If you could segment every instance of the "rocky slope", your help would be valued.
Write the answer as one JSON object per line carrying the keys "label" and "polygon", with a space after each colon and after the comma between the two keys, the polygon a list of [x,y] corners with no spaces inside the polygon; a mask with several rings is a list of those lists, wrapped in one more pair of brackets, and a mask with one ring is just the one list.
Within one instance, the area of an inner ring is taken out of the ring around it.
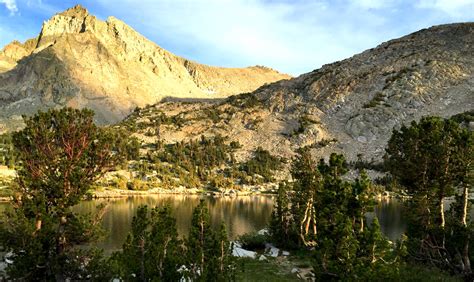
{"label": "rocky slope", "polygon": [[159,47],[116,18],[110,17],[104,22],[98,19],[81,6],[76,6],[53,17],[44,23],[38,37],[22,43],[15,41],[6,46],[0,53],[0,118],[3,118],[3,125],[7,124],[14,127],[20,114],[30,114],[45,108],[67,106],[92,108],[97,114],[98,121],[104,123],[116,122],[129,113],[133,108],[155,103],[166,97],[193,98],[222,98],[230,95],[254,90],[266,83],[289,78],[289,76],[261,66],[245,68],[221,68],[202,65],[177,56]]}
{"label": "rocky slope", "polygon": [[179,123],[160,124],[160,139],[170,142],[195,138],[200,135],[211,135],[220,134],[240,142],[243,146],[239,157],[244,158],[258,145],[280,156],[291,157],[297,147],[309,145],[317,156],[325,156],[334,151],[344,152],[353,160],[360,152],[366,160],[379,159],[393,129],[425,115],[436,115],[446,117],[474,109],[474,23],[462,23],[432,27],[386,43],[345,60],[331,64],[293,79],[285,80],[264,86],[252,93],[231,97],[219,104],[199,103],[192,104],[180,103],[161,103],[134,113],[124,124],[138,123],[136,134],[149,142],[153,142],[156,129],[156,116],[164,114],[179,119]]}

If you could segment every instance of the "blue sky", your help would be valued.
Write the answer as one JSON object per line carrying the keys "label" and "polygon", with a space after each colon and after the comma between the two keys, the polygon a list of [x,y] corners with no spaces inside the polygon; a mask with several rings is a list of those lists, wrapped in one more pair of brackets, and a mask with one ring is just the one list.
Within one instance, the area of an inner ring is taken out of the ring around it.
{"label": "blue sky", "polygon": [[114,16],[124,21],[141,33],[164,48],[176,54],[205,64],[230,67],[239,67],[255,65],[265,65],[293,75],[297,75],[318,68],[322,65],[346,58],[384,42],[433,25],[474,20],[474,0],[328,0],[141,0],[87,0],[83,1],[57,0],[0,0],[0,47],[15,39],[22,41],[37,36],[41,28],[41,23],[56,13],[78,4],[85,6],[91,13],[104,20],[109,16]]}

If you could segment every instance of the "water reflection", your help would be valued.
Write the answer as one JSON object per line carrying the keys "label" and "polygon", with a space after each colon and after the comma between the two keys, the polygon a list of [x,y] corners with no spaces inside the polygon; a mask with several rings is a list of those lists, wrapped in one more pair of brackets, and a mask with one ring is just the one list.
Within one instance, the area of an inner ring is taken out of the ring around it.
{"label": "water reflection", "polygon": [[[213,227],[217,229],[222,221],[226,224],[229,237],[233,239],[240,235],[265,228],[269,223],[273,206],[273,196],[241,196],[233,198],[225,197],[202,197],[195,195],[152,195],[154,196],[133,197],[118,199],[103,199],[82,202],[74,208],[81,213],[94,213],[98,204],[107,204],[107,210],[104,215],[102,225],[107,232],[107,238],[97,246],[109,250],[120,249],[130,229],[132,219],[140,205],[146,205],[151,208],[157,206],[170,205],[177,222],[177,229],[181,236],[189,233],[192,211],[199,203],[200,199],[204,199],[208,206]],[[403,217],[403,206],[401,202],[394,200],[378,202],[374,212],[367,214],[367,218],[370,223],[374,216],[378,217],[383,232],[390,240],[397,240],[406,229],[406,224]],[[0,206],[0,213],[4,211],[8,204],[3,202]]]}
{"label": "water reflection", "polygon": [[273,201],[272,197],[266,196],[249,196],[232,198],[224,197],[202,197],[195,195],[153,195],[155,196],[133,197],[122,199],[114,199],[110,200],[104,199],[83,202],[76,208],[78,212],[85,213],[94,212],[97,205],[104,203],[107,204],[107,210],[103,219],[102,225],[108,233],[108,237],[98,245],[108,250],[120,248],[123,243],[130,228],[132,219],[135,214],[138,207],[142,205],[146,205],[150,207],[169,205],[172,207],[173,215],[176,219],[178,233],[182,236],[189,233],[191,221],[192,211],[199,203],[200,199],[204,199],[208,206],[211,216],[212,226],[217,229],[223,221],[226,225],[228,233],[231,239],[246,233],[259,230],[266,227],[270,218],[273,206]]}
{"label": "water reflection", "polygon": [[394,199],[389,200],[384,200],[377,202],[375,207],[375,211],[367,214],[367,218],[369,222],[372,222],[375,214],[379,221],[382,232],[387,236],[390,240],[395,241],[400,238],[402,234],[406,231],[406,222],[404,219],[403,209],[404,209],[403,203]]}

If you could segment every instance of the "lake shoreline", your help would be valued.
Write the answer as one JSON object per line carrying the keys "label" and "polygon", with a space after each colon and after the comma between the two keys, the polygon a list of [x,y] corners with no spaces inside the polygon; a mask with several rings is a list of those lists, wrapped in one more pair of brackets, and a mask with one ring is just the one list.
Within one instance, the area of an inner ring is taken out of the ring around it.
{"label": "lake shoreline", "polygon": [[[149,190],[143,191],[112,189],[105,189],[92,191],[89,195],[89,199],[119,199],[138,196],[167,195],[199,195],[220,197],[223,196],[229,197],[246,196],[267,196],[276,195],[276,191],[264,189],[258,190],[247,190],[243,191],[231,189],[224,189],[216,191],[212,190],[205,190],[194,188],[187,189],[183,188],[166,189],[158,188],[154,188]],[[403,200],[407,198],[407,196],[400,195],[396,193],[389,193],[385,192],[375,196],[375,199],[380,200],[385,200],[396,199]],[[0,197],[0,202],[12,202],[12,195],[7,197]]]}
{"label": "lake shoreline", "polygon": [[241,196],[272,195],[277,194],[273,191],[242,191],[230,189],[220,190],[219,191],[205,190],[194,188],[189,189],[183,188],[167,189],[155,188],[150,190],[142,191],[125,190],[115,189],[108,189],[100,191],[94,191],[91,196],[92,199],[103,199],[124,198],[136,196],[166,195],[194,195],[217,196],[226,196],[230,197]]}

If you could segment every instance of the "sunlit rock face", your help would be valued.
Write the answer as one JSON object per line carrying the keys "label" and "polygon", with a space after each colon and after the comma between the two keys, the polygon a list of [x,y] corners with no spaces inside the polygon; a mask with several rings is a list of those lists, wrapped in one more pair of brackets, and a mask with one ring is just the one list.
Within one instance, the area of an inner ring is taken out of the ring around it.
{"label": "sunlit rock face", "polygon": [[58,14],[44,22],[39,36],[24,43],[12,42],[0,52],[0,114],[3,119],[24,114],[31,114],[40,109],[67,106],[82,108],[87,107],[96,111],[98,122],[103,123],[115,122],[126,116],[133,108],[155,103],[166,97],[193,98],[220,98],[239,93],[252,91],[267,83],[289,78],[289,76],[265,67],[233,68],[221,68],[202,65],[177,56],[161,48],[118,19],[110,16],[105,22],[98,19],[81,6],[76,6]]}

